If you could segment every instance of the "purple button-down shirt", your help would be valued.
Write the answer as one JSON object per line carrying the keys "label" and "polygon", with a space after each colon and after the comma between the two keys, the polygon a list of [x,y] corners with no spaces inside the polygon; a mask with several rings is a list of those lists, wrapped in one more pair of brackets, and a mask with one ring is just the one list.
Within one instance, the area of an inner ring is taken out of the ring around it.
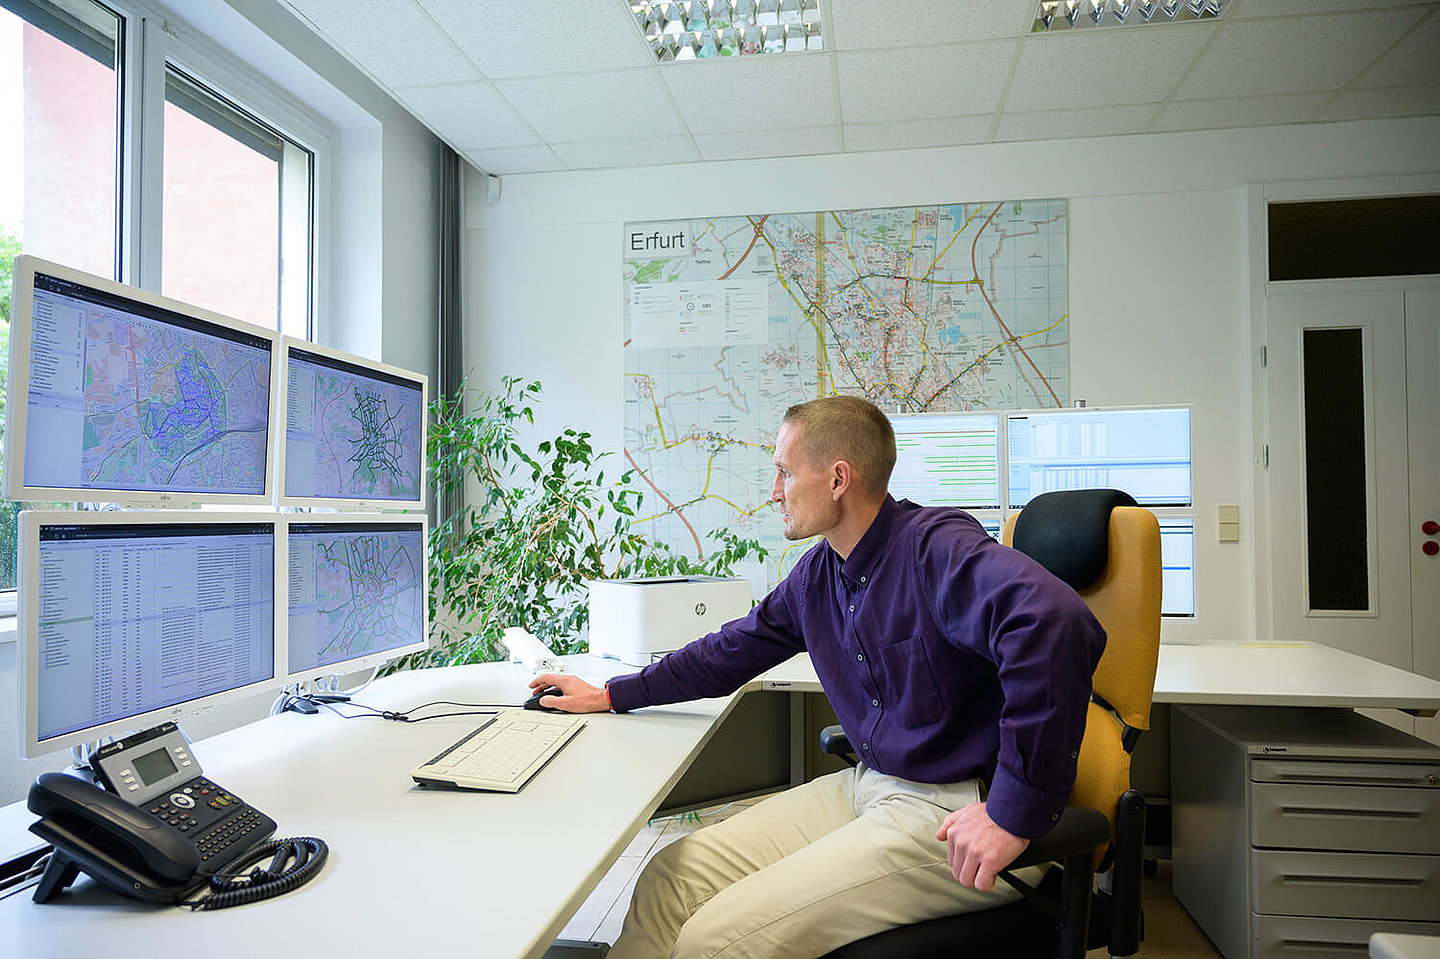
{"label": "purple button-down shirt", "polygon": [[996,543],[970,514],[954,508],[922,507],[888,497],[874,522],[845,561],[823,541],[808,551],[784,580],[746,615],[636,673],[611,679],[608,692],[615,711],[728,694],[765,670],[804,650],[809,652],[820,681],[852,745],[868,767],[912,781],[942,783],[980,777],[989,783],[987,813],[1010,833],[1031,839],[1047,831],[1068,799],[1073,783],[1093,674],[1106,642],[1103,630],[1077,593],[1027,556]]}

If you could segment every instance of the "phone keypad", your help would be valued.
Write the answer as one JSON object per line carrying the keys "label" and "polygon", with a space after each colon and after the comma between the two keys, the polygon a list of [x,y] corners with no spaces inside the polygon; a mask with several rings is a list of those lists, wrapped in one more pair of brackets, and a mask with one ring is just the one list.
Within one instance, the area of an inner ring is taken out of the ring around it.
{"label": "phone keypad", "polygon": [[[247,807],[239,813],[227,819],[205,835],[198,837],[196,844],[203,862],[215,858],[225,861],[233,857],[233,852],[241,852],[269,833],[267,827],[273,828],[268,819],[253,808]],[[230,855],[225,854],[233,849]]]}
{"label": "phone keypad", "polygon": [[273,821],[226,790],[203,777],[198,777],[166,796],[158,797],[145,807],[152,815],[183,833],[194,834],[192,839],[200,853],[202,861],[222,864],[269,835],[276,828]]}

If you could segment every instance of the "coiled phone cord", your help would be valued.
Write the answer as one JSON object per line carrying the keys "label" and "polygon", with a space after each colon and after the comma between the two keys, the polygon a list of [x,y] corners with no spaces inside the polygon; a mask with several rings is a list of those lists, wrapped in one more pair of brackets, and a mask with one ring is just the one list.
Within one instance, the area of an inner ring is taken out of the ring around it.
{"label": "coiled phone cord", "polygon": [[[300,837],[266,842],[240,856],[210,879],[211,895],[183,903],[193,910],[215,910],[260,901],[293,891],[318,875],[328,855],[328,847],[324,841],[313,837]],[[263,868],[251,868],[267,857],[272,857],[270,864]]]}

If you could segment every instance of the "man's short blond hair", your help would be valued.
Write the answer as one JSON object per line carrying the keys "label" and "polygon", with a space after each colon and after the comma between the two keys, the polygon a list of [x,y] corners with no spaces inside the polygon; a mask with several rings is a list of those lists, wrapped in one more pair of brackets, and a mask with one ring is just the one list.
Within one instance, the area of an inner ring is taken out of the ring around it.
{"label": "man's short blond hair", "polygon": [[837,395],[797,404],[788,409],[782,421],[799,428],[799,451],[811,466],[826,466],[838,460],[845,460],[856,470],[861,488],[870,494],[879,496],[885,494],[896,460],[896,443],[893,428],[885,414],[867,400],[856,396]]}

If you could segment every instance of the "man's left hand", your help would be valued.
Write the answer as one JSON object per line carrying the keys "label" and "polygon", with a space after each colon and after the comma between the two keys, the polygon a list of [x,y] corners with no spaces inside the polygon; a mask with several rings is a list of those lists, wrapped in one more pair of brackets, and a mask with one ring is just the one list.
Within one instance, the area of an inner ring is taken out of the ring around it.
{"label": "man's left hand", "polygon": [[964,886],[987,892],[993,890],[998,873],[1012,862],[1029,845],[1029,840],[1015,836],[997,825],[989,816],[984,803],[972,803],[947,815],[935,837],[946,842],[948,861],[956,880]]}

